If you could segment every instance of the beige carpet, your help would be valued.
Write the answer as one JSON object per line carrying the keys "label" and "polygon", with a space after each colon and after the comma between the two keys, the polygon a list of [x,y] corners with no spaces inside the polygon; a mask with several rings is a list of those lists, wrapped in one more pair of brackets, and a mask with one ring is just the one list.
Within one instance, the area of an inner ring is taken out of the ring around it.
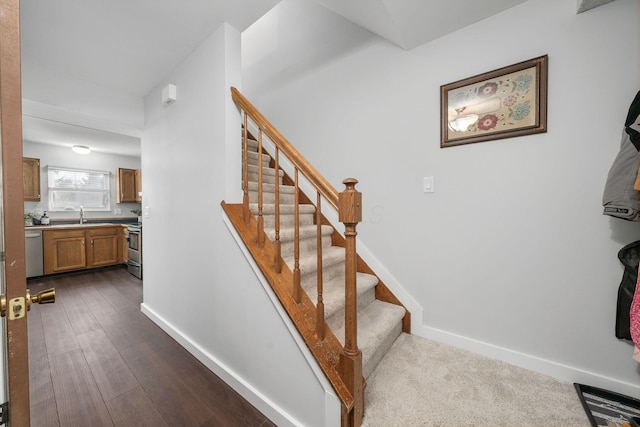
{"label": "beige carpet", "polygon": [[588,427],[590,424],[572,384],[558,381],[550,377],[429,340],[402,333],[369,378],[365,394],[365,414],[363,427],[391,427],[428,426],[449,427],[477,426],[536,427],[574,426]]}

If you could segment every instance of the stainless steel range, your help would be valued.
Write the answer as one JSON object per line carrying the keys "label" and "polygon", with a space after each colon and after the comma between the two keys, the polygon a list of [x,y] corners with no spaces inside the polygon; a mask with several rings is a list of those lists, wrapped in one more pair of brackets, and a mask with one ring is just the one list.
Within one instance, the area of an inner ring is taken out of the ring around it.
{"label": "stainless steel range", "polygon": [[128,272],[142,280],[142,223],[128,225],[128,259],[127,264]]}

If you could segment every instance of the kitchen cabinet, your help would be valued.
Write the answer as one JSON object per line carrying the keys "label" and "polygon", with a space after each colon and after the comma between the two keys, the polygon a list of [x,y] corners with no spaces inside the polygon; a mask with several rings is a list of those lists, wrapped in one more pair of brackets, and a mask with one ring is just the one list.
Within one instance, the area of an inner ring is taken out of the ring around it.
{"label": "kitchen cabinet", "polygon": [[135,170],[135,198],[136,202],[141,203],[142,201],[142,186],[141,175],[141,171],[142,170],[139,169]]}
{"label": "kitchen cabinet", "polygon": [[128,169],[120,168],[117,170],[116,185],[116,203],[136,203],[136,171],[133,169]]}
{"label": "kitchen cabinet", "polygon": [[141,183],[141,170],[120,168],[117,170],[116,185],[116,198],[117,203],[141,203],[141,196],[140,194],[142,190]]}
{"label": "kitchen cabinet", "polygon": [[119,244],[121,240],[122,227],[100,227],[102,228],[91,229],[86,231],[87,239],[87,268],[118,264],[122,260],[122,248]]}
{"label": "kitchen cabinet", "polygon": [[41,201],[40,184],[40,159],[34,158],[23,157],[23,177],[24,197],[24,201]]}
{"label": "kitchen cabinet", "polygon": [[118,264],[123,262],[122,253],[123,253],[122,240],[123,226],[103,227],[78,226],[78,227],[43,231],[44,274],[50,274]]}
{"label": "kitchen cabinet", "polygon": [[43,231],[44,274],[52,274],[67,271],[82,269],[86,268],[86,250],[85,246],[86,236],[86,230],[71,229],[67,230],[47,230]]}

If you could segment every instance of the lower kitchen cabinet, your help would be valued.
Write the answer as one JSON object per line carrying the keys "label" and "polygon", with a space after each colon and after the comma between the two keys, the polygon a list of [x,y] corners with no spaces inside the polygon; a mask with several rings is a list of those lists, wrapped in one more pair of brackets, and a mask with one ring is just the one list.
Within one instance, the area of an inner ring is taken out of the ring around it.
{"label": "lower kitchen cabinet", "polygon": [[87,231],[87,267],[96,267],[116,264],[122,261],[122,249],[119,244],[122,231],[122,227],[98,228]]}
{"label": "lower kitchen cabinet", "polygon": [[44,230],[43,236],[44,274],[50,274],[86,268],[86,250],[85,246],[86,236],[86,230]]}
{"label": "lower kitchen cabinet", "polygon": [[79,228],[50,230],[43,230],[44,275],[116,264],[122,263],[122,227],[118,226],[110,227],[95,227],[83,226]]}

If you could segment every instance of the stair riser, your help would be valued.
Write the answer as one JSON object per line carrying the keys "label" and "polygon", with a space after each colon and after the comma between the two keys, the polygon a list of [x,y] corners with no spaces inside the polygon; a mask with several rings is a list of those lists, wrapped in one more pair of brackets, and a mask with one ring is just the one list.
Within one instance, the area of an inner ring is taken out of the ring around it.
{"label": "stair riser", "polygon": [[[340,309],[333,313],[330,317],[326,318],[326,321],[330,328],[335,331],[342,327],[344,324],[345,317],[344,300]],[[357,312],[363,309],[375,300],[375,288],[372,288],[361,294],[358,294],[357,305]],[[315,302],[318,298],[314,297],[311,299]]]}
{"label": "stair riser", "polygon": [[[323,273],[323,280],[327,282],[341,276],[344,277],[345,272],[345,268],[344,259],[342,261],[335,263],[329,265],[323,264],[322,275]],[[310,289],[316,285],[317,281],[317,268],[315,268],[308,272],[301,275],[301,286],[306,289]]]}
{"label": "stair riser", "polygon": [[389,350],[398,336],[399,336],[402,331],[402,323],[398,322],[388,333],[384,338],[381,343],[363,366],[363,375],[365,379],[368,378],[375,369],[384,356]]}
{"label": "stair riser", "polygon": [[[277,174],[275,168],[268,168],[270,167],[264,168],[263,166],[262,171],[263,176],[274,176],[276,175],[283,176],[284,172],[280,169]],[[249,165],[248,169],[248,173],[251,175],[257,175],[259,171],[259,167],[256,165]],[[253,182],[257,183],[257,179]]]}
{"label": "stair riser", "polygon": [[[295,201],[295,194],[286,194],[280,193],[279,198],[280,204],[293,204]],[[275,193],[271,192],[263,191],[263,204],[275,204]],[[258,191],[249,191],[249,203],[258,203]]]}
{"label": "stair riser", "polygon": [[[257,167],[258,165],[258,163],[257,158],[255,159],[249,159],[249,163],[247,163],[251,166]],[[269,159],[263,159],[263,168],[268,168],[270,167],[270,163]],[[244,165],[244,160],[242,163],[243,167]]]}
{"label": "stair riser", "polygon": [[[251,151],[257,152],[258,144],[259,143],[255,140],[248,139],[247,142],[248,150]],[[241,146],[242,147],[244,143],[242,139]]]}
{"label": "stair riser", "polygon": [[[317,268],[315,260],[300,260],[301,280],[301,284],[303,287],[307,287],[315,283],[317,274]],[[341,268],[340,264],[343,264],[344,262],[328,265],[323,265],[323,277],[325,273],[329,276],[335,276],[335,274],[332,270]],[[294,260],[290,258],[286,258],[286,262],[292,272],[294,269]]]}
{"label": "stair riser", "polygon": [[[275,184],[275,176],[273,175],[268,175],[264,173],[263,174],[263,183],[271,184]],[[258,173],[254,173],[250,171],[249,170],[248,179],[249,177],[249,182],[258,182]],[[280,177],[278,182],[282,185],[282,177]]]}
{"label": "stair riser", "polygon": [[[304,256],[306,254],[317,254],[317,240],[315,236],[311,238],[301,240],[299,249],[300,251],[300,256]],[[294,252],[294,244],[293,240],[288,242],[283,242],[281,245],[281,252],[283,257],[292,257]],[[323,248],[327,248],[331,246],[331,236],[323,237],[322,244]]]}
{"label": "stair riser", "polygon": [[[293,227],[294,221],[294,215],[285,214],[287,215],[280,214],[280,230],[289,227]],[[265,230],[275,230],[275,215],[265,214],[264,213],[263,218]],[[313,224],[314,220],[313,214],[301,214],[299,217],[299,225],[302,226],[309,225]],[[257,213],[252,214],[257,218]]]}
{"label": "stair riser", "polygon": [[[257,151],[253,150],[249,150],[247,154],[248,157],[250,161],[253,160],[257,161],[258,157],[258,155]],[[262,157],[263,161],[270,161],[271,159],[270,155],[266,154],[263,153],[261,157]]]}

